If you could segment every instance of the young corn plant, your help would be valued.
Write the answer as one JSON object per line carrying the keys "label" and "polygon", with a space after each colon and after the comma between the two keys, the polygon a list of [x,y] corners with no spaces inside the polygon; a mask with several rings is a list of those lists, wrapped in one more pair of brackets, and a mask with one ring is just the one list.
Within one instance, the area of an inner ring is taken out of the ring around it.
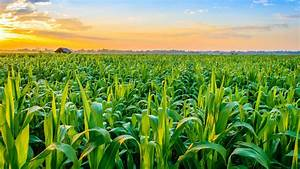
{"label": "young corn plant", "polygon": [[38,111],[42,109],[37,106],[25,109],[24,105],[24,101],[26,94],[30,88],[30,83],[22,90],[20,88],[20,73],[16,76],[13,70],[8,74],[7,82],[4,89],[3,97],[1,98],[0,111],[0,132],[1,130],[0,149],[1,158],[0,164],[0,168],[7,168],[12,169],[14,168],[18,169],[23,167],[27,161],[29,154],[30,146],[29,148],[30,128],[30,123],[34,115]]}

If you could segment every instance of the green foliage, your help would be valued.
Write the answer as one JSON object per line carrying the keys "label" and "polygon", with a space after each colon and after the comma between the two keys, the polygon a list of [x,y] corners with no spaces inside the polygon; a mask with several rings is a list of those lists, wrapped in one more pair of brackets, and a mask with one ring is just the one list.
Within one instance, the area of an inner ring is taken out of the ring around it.
{"label": "green foliage", "polygon": [[90,55],[76,54],[68,55],[46,54],[3,54],[0,58],[0,169],[59,168],[75,168],[109,169],[120,168],[167,169],[186,168],[190,169],[215,168],[299,168],[300,92],[300,56],[242,56],[150,55]]}

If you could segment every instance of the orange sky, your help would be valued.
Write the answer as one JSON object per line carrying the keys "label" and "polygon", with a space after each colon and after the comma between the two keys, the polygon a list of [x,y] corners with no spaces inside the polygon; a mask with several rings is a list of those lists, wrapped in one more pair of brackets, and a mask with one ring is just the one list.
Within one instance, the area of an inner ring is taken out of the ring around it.
{"label": "orange sky", "polygon": [[[117,5],[107,3],[102,5],[99,1],[87,0],[85,4],[79,4],[83,7],[78,9],[78,4],[71,5],[68,1],[30,0],[5,0],[0,2],[0,50],[28,48],[49,48],[53,49],[62,46],[68,47],[74,49],[132,49],[136,50],[151,49],[173,49],[196,50],[300,50],[300,33],[298,9],[293,9],[292,13],[283,13],[288,9],[293,7],[290,1],[286,0],[287,4],[281,4],[284,10],[273,4],[268,1],[251,1],[247,4],[240,4],[238,8],[230,3],[222,0],[222,5],[219,10],[214,11],[217,7],[204,0],[202,6],[193,5],[192,0],[182,4],[182,10],[178,7],[173,6],[165,1],[156,0],[158,6],[152,6],[146,8],[144,3],[121,4]],[[95,9],[97,5],[101,6],[103,9],[102,13]],[[191,9],[191,5],[196,6],[195,9]],[[229,14],[228,11],[237,10]],[[118,9],[120,13],[113,12]],[[224,12],[221,16],[219,11]],[[246,8],[242,10],[239,8]]]}

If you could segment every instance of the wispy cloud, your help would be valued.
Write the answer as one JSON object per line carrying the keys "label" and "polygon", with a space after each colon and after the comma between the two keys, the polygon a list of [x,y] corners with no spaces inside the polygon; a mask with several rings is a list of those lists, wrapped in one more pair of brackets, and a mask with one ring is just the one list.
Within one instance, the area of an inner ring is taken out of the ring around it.
{"label": "wispy cloud", "polygon": [[195,10],[187,9],[184,11],[184,14],[193,15],[197,14],[206,13],[208,12],[208,9],[199,9]]}
{"label": "wispy cloud", "polygon": [[290,14],[286,15],[288,14],[284,14],[278,13],[280,14],[275,14],[275,15],[278,19],[287,20],[299,19],[300,17],[300,13],[292,14]]}
{"label": "wispy cloud", "polygon": [[27,0],[27,2],[36,3],[49,3],[51,1],[49,0]]}
{"label": "wispy cloud", "polygon": [[228,30],[239,31],[270,31],[277,28],[288,28],[288,24],[272,24],[268,25],[258,25],[242,26],[234,27],[224,28]]}
{"label": "wispy cloud", "polygon": [[222,26],[203,24],[196,24],[198,25],[193,25],[189,27],[181,28],[171,28],[153,31],[149,30],[150,31],[143,31],[127,32],[121,33],[127,37],[137,37],[141,39],[145,39],[149,40],[156,39],[171,39],[188,38],[195,37],[193,38],[216,39],[249,39],[259,35],[269,33],[277,29],[286,29],[290,26],[287,24],[280,24],[260,25],[256,25],[236,26],[232,27],[228,26]]}
{"label": "wispy cloud", "polygon": [[57,18],[59,19],[54,19],[54,21],[58,27],[58,28],[66,30],[81,31],[83,31],[91,28],[91,26],[86,25],[82,23],[79,19],[75,18]]}
{"label": "wispy cloud", "polygon": [[94,36],[81,35],[74,33],[66,32],[50,31],[36,30],[29,33],[43,37],[58,39],[63,39],[68,40],[75,39],[92,40],[97,41],[110,40],[110,38],[106,38],[102,37]]}
{"label": "wispy cloud", "polygon": [[231,38],[238,39],[247,39],[252,38],[252,35],[240,33],[234,32],[217,32],[208,36],[210,37],[208,38],[219,39],[233,39]]}
{"label": "wispy cloud", "polygon": [[229,9],[231,7],[227,6],[213,6],[213,9]]}
{"label": "wispy cloud", "polygon": [[44,30],[34,30],[26,29],[14,28],[6,26],[7,27],[1,27],[5,29],[7,33],[13,34],[24,35],[34,36],[44,38],[56,39],[67,40],[77,39],[86,40],[93,40],[97,41],[110,40],[110,38],[94,36],[82,35],[75,32],[60,31]]}
{"label": "wispy cloud", "polygon": [[253,0],[253,3],[258,4],[264,5],[265,6],[269,6],[273,5],[273,2],[272,4],[270,0]]}
{"label": "wispy cloud", "polygon": [[289,25],[287,24],[271,24],[269,25],[250,25],[244,26],[226,27],[221,27],[217,28],[212,36],[212,37],[221,38],[251,38],[254,36],[258,36],[259,34],[257,33],[266,33],[272,31],[276,29],[285,29],[289,27]]}

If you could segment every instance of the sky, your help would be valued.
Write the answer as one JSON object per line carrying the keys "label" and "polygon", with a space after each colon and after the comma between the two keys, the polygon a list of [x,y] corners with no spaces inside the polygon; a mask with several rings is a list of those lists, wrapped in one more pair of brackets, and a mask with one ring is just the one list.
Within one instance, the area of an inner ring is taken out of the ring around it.
{"label": "sky", "polygon": [[28,48],[32,49],[43,48],[54,49],[58,47],[67,47],[73,49],[102,49],[143,50],[160,49],[167,50],[171,49],[184,50],[294,50],[300,50],[300,0],[0,0],[0,50]]}

